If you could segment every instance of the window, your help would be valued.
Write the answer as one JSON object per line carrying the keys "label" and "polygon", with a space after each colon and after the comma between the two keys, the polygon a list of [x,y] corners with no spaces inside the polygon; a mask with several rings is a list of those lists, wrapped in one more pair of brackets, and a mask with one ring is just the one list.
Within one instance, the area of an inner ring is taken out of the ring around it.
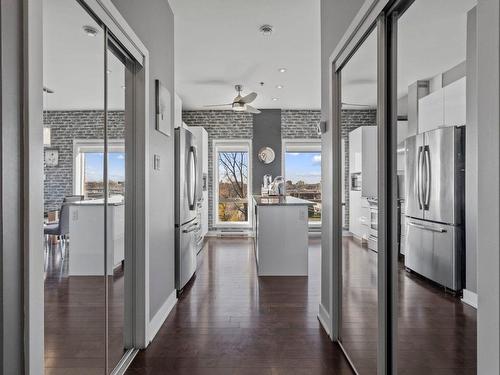
{"label": "window", "polygon": [[283,148],[284,152],[283,163],[284,174],[286,182],[286,194],[295,197],[307,200],[314,202],[314,206],[309,208],[309,223],[313,226],[321,224],[321,211],[322,207],[321,192],[321,145],[320,141],[314,140],[284,140]]}
{"label": "window", "polygon": [[[102,140],[75,140],[74,145],[74,194],[84,195],[85,199],[100,199],[104,198],[104,178],[103,174],[104,162],[103,144]],[[108,143],[109,152],[108,159],[109,196],[125,196],[125,151],[123,141],[112,141]]]}
{"label": "window", "polygon": [[216,141],[214,145],[214,165],[215,183],[214,192],[215,200],[214,204],[216,223],[217,226],[231,226],[250,225],[250,216],[251,207],[249,200],[251,195],[250,188],[250,173],[251,169],[250,152],[250,142],[246,141]]}

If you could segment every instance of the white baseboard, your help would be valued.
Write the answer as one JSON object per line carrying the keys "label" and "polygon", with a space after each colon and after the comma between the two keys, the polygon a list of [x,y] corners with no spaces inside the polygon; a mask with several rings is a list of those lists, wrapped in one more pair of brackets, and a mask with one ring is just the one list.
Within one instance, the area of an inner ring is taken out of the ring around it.
{"label": "white baseboard", "polygon": [[477,294],[473,292],[466,289],[464,289],[463,292],[462,302],[463,302],[477,309],[478,303],[478,298]]}
{"label": "white baseboard", "polygon": [[330,316],[329,314],[322,304],[320,304],[319,307],[318,319],[328,335],[331,337]]}
{"label": "white baseboard", "polygon": [[149,324],[148,331],[148,337],[150,343],[156,335],[165,321],[171,311],[177,302],[176,290],[174,290],[169,296],[165,302],[159,310],[151,320]]}

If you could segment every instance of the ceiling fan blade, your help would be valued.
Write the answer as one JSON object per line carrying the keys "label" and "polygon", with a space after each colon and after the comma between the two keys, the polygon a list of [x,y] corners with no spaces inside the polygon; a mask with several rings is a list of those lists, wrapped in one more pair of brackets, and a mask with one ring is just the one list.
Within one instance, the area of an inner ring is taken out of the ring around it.
{"label": "ceiling fan blade", "polygon": [[203,106],[205,107],[217,107],[232,106],[233,103],[229,103],[227,104],[208,105]]}
{"label": "ceiling fan blade", "polygon": [[245,111],[249,113],[257,114],[261,113],[261,111],[249,105],[246,105],[246,109]]}
{"label": "ceiling fan blade", "polygon": [[239,100],[240,103],[244,103],[247,104],[252,102],[256,99],[257,95],[255,92],[253,92],[243,97]]}

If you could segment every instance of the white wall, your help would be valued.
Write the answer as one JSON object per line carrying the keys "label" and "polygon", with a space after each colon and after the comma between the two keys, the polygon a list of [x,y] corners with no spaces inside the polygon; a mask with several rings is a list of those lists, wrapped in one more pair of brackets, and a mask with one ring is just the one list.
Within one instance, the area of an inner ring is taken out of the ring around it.
{"label": "white wall", "polygon": [[478,374],[500,374],[500,368],[500,250],[500,151],[500,113],[499,109],[500,101],[500,2],[496,0],[479,0],[477,8],[478,96],[478,126],[477,130],[478,144],[478,175],[479,179],[478,194],[478,224],[477,256],[478,272],[477,276],[478,294],[478,314],[477,318],[478,338]]}
{"label": "white wall", "polygon": [[[326,120],[331,118],[329,111],[329,92],[331,84],[329,73],[329,58],[355,16],[364,2],[364,0],[321,0],[321,71],[322,93],[321,97],[322,119]],[[322,307],[329,315],[330,297],[330,266],[332,250],[332,230],[331,225],[332,209],[331,196],[332,182],[331,178],[332,172],[332,140],[331,123],[327,123],[327,132],[322,136],[322,195],[323,199],[322,206],[322,242],[321,283],[321,303]]]}
{"label": "white wall", "polygon": [[[147,48],[150,54],[149,69],[150,78],[149,87],[150,107],[149,111],[150,141],[150,212],[150,232],[149,236],[150,252],[149,258],[150,278],[150,319],[153,318],[174,290],[174,147],[173,124],[171,137],[167,137],[155,130],[155,89],[154,80],[159,78],[171,94],[171,108],[174,109],[174,16],[167,0],[149,0],[145,1],[129,0],[112,0],[113,3]],[[152,165],[154,154],[160,155],[161,163],[161,170],[153,170]],[[172,125],[174,112],[172,109]]]}

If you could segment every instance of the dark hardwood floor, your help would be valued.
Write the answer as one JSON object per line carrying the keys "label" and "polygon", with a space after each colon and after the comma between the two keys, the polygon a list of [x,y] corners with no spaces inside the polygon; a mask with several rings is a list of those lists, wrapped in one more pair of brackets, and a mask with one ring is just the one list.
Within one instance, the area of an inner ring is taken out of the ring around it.
{"label": "dark hardwood floor", "polygon": [[[398,374],[407,375],[436,374],[443,375],[476,374],[476,310],[460,301],[460,299],[445,292],[443,288],[435,285],[419,276],[406,271],[403,264],[400,264],[399,275],[398,326]],[[342,342],[360,374],[376,374],[377,356],[377,253],[363,247],[356,241],[346,236],[343,240],[344,268],[344,276]]]}
{"label": "dark hardwood floor", "polygon": [[320,299],[320,241],[315,239],[310,241],[309,277],[257,277],[251,239],[210,239],[206,245],[199,260],[196,278],[189,289],[184,292],[174,309],[147,350],[140,352],[126,374],[205,374],[209,375],[240,374],[250,375],[337,374],[352,374],[350,367],[338,346],[330,341],[317,320],[318,307]]}
{"label": "dark hardwood floor", "polygon": [[[317,318],[320,295],[320,240],[310,240],[309,277],[257,277],[251,239],[237,238],[221,239],[209,239],[200,257],[196,278],[181,296],[176,306],[147,350],[140,352],[126,374],[258,374],[269,375],[292,374],[353,374],[338,346],[332,343],[321,328]],[[423,279],[400,268],[399,277],[399,299],[398,373],[403,375],[426,374],[476,374],[476,310]],[[67,277],[68,256],[62,262],[57,247],[51,250],[47,259],[45,286],[45,373],[49,375],[102,375],[104,371],[104,277]],[[376,254],[349,238],[344,238],[344,251],[350,251],[344,259],[347,272],[344,276],[344,287],[342,341],[361,374],[376,373],[377,334],[376,285]],[[115,272],[114,278],[110,280],[110,367],[117,363],[122,354],[123,304],[123,272]]]}
{"label": "dark hardwood floor", "polygon": [[[53,244],[46,255],[45,290],[45,375],[103,375],[105,364],[105,338],[104,277],[90,276],[67,276],[68,260],[71,255],[70,245],[65,260],[61,260],[59,244]],[[115,272],[114,277],[108,277],[109,289],[109,365],[111,369],[115,366],[123,355],[124,287],[123,269],[119,268]]]}

